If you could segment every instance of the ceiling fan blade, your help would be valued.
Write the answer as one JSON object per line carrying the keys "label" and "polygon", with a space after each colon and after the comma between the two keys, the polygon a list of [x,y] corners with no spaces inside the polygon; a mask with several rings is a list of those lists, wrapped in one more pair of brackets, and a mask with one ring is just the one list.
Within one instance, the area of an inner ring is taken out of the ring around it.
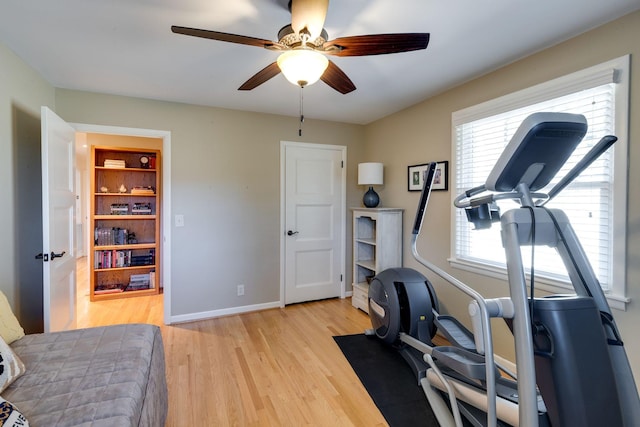
{"label": "ceiling fan blade", "polygon": [[352,81],[349,78],[334,62],[330,61],[327,68],[320,79],[332,88],[336,90],[342,94],[346,94],[351,92],[355,90],[356,88]]}
{"label": "ceiling fan blade", "polygon": [[237,90],[251,90],[264,83],[277,75],[281,72],[278,66],[276,61],[272,63],[257,73],[248,80],[241,86]]}
{"label": "ceiling fan blade", "polygon": [[215,40],[266,48],[267,49],[276,49],[287,48],[279,43],[268,40],[246,36],[214,31],[199,29],[177,26],[172,26],[170,30],[174,33]]}
{"label": "ceiling fan blade", "polygon": [[324,43],[323,48],[325,53],[336,56],[361,56],[387,54],[411,51],[416,50],[425,49],[429,43],[430,33],[398,33],[396,34],[385,34],[354,36],[338,38]]}

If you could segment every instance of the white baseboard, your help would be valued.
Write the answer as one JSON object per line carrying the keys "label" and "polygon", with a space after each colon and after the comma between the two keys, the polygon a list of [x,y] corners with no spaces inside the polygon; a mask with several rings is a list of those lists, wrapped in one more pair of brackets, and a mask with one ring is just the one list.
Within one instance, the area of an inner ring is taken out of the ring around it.
{"label": "white baseboard", "polygon": [[280,307],[280,303],[278,300],[274,302],[244,306],[228,308],[210,311],[170,316],[168,324],[174,324],[190,322],[215,318],[225,316],[270,309]]}

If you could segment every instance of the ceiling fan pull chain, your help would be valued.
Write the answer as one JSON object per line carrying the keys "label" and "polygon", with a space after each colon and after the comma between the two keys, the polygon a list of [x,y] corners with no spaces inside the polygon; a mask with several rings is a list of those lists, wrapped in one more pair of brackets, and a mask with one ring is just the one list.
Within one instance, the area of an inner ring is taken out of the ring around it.
{"label": "ceiling fan pull chain", "polygon": [[303,106],[303,86],[300,86],[300,102],[299,100],[300,106],[300,115],[299,132],[299,136],[302,136],[302,126],[304,121]]}

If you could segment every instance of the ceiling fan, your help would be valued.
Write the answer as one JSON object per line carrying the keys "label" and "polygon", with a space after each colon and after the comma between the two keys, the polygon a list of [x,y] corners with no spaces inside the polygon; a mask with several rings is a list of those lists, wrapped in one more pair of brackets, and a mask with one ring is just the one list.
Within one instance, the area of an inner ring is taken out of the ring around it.
{"label": "ceiling fan", "polygon": [[397,53],[425,49],[429,41],[430,33],[404,33],[351,36],[328,40],[328,36],[323,27],[328,7],[329,0],[289,0],[289,7],[292,17],[292,24],[284,26],[279,32],[277,42],[263,39],[214,31],[177,26],[170,27],[173,33],[259,47],[270,50],[282,52],[278,59],[248,79],[238,90],[252,90],[282,72],[289,81],[301,87],[309,85],[320,79],[334,89],[343,94],[351,93],[356,87],[346,74],[332,61],[327,59],[325,55],[340,56],[362,56]]}

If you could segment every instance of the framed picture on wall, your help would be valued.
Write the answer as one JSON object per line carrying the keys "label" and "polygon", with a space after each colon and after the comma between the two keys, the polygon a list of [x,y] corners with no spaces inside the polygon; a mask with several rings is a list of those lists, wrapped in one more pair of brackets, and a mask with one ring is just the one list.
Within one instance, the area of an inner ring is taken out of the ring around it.
{"label": "framed picture on wall", "polygon": [[[429,163],[408,166],[408,191],[422,191],[424,183],[424,175]],[[432,191],[448,191],[448,161],[439,161],[436,165],[435,175],[432,187]]]}

